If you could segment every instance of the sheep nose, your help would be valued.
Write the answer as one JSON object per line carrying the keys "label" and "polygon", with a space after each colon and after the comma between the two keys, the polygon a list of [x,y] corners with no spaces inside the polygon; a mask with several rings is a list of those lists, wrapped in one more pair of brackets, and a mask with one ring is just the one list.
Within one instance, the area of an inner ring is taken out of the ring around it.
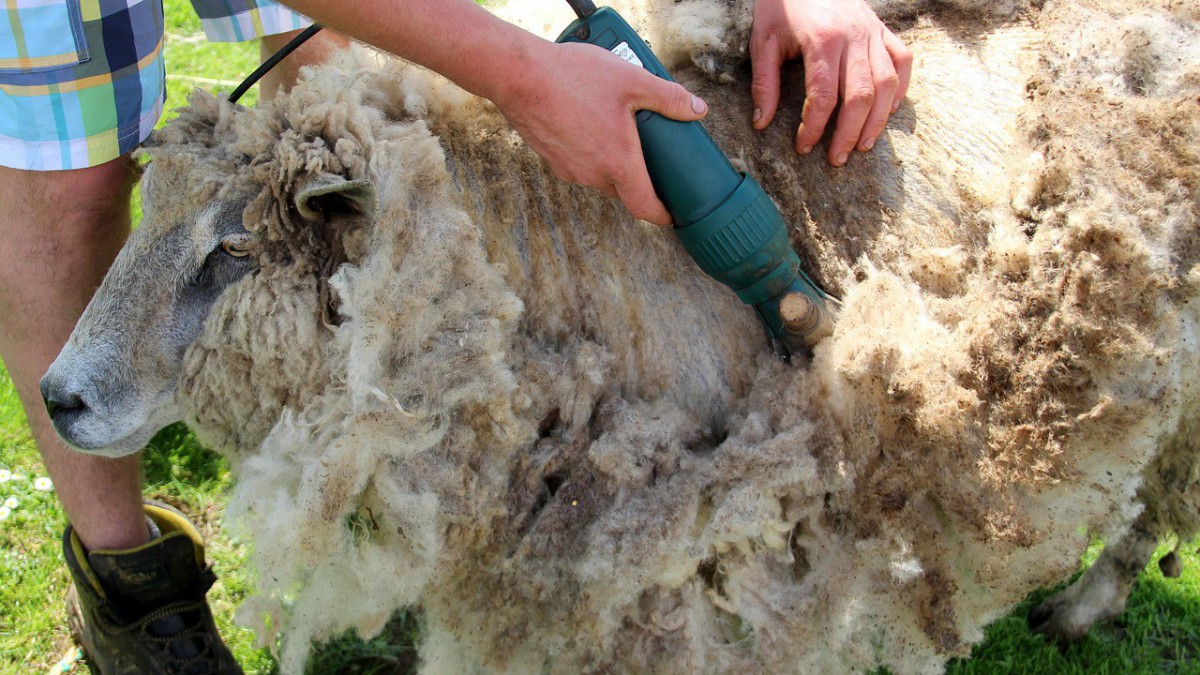
{"label": "sheep nose", "polygon": [[56,388],[51,388],[43,381],[41,388],[43,399],[49,416],[53,420],[66,415],[85,411],[88,407],[79,393]]}

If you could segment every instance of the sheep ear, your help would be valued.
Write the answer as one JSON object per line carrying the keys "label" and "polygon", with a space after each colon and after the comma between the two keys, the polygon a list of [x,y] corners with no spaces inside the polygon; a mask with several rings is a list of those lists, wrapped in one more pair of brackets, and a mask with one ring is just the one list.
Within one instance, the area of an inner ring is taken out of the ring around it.
{"label": "sheep ear", "polygon": [[329,281],[336,271],[347,259],[345,244],[346,232],[362,224],[364,217],[369,220],[374,217],[377,204],[376,190],[369,180],[350,180],[336,174],[317,174],[298,184],[295,195],[295,206],[300,216],[306,220],[326,224],[316,228],[322,235],[328,247],[326,259],[322,262],[318,279],[323,319],[326,325],[331,327],[342,323],[336,300],[330,288]]}
{"label": "sheep ear", "polygon": [[359,215],[372,216],[376,208],[376,192],[372,182],[363,179],[351,180],[333,174],[319,174],[300,185],[295,197],[295,203],[297,210],[302,217],[309,221],[324,220],[336,215]]}

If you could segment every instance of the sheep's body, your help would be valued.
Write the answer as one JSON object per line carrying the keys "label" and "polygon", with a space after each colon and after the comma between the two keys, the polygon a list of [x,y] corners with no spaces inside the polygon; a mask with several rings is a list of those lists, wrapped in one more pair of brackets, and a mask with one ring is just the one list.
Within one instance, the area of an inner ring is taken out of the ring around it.
{"label": "sheep's body", "polygon": [[[315,72],[279,103],[244,112],[203,98],[160,134],[146,193],[210,200],[250,190],[245,227],[268,240],[259,271],[219,299],[185,361],[181,401],[202,438],[230,455],[238,479],[233,506],[251,529],[262,592],[246,615],[274,609],[286,633],[285,670],[299,670],[311,641],[354,626],[369,634],[398,608],[419,602],[427,618],[425,671],[837,672],[885,663],[898,672],[933,671],[981,638],[981,628],[1034,588],[1064,579],[1075,567],[1089,530],[1117,537],[1149,503],[1138,531],[1197,532],[1200,237],[1196,223],[1200,14],[1165,3],[979,8],[967,1],[945,19],[914,0],[878,7],[918,55],[912,90],[874,151],[837,170],[790,152],[800,92],[789,90],[782,117],[762,136],[749,131],[748,69],[741,61],[747,9],[697,1],[619,8],[647,35],[678,78],[709,101],[712,135],[776,198],[812,276],[844,301],[836,331],[798,368],[776,358],[750,310],[696,269],[667,232],[632,222],[605,198],[554,181],[491,108],[416,68],[349,60]],[[317,237],[286,207],[298,184],[324,172],[373,181],[379,194],[378,217]],[[340,325],[322,326],[323,275],[332,239],[343,265],[329,281]],[[1055,620],[1087,603],[1068,599],[1051,609]],[[568,22],[563,14],[545,18],[547,32]]]}

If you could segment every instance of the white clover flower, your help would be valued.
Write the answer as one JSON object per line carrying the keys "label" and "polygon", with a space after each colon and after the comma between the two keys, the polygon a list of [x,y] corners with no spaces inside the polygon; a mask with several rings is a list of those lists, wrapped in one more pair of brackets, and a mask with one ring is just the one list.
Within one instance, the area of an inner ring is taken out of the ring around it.
{"label": "white clover flower", "polygon": [[6,506],[0,506],[0,521],[6,520],[10,516],[11,512],[10,508]]}
{"label": "white clover flower", "polygon": [[42,491],[49,491],[53,489],[53,484],[50,478],[46,477],[37,477],[34,481],[33,486],[35,490]]}
{"label": "white clover flower", "polygon": [[7,469],[0,469],[0,483],[5,483],[12,479],[12,473]]}
{"label": "white clover flower", "polygon": [[16,509],[20,503],[18,499],[14,496],[9,496],[4,502],[4,507],[10,509]]}

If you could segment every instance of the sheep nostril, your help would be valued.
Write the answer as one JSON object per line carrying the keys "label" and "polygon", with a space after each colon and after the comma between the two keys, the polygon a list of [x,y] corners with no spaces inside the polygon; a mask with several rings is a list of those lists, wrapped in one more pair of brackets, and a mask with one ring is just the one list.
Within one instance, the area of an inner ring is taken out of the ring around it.
{"label": "sheep nostril", "polygon": [[64,414],[86,410],[87,406],[80,395],[75,393],[61,392],[50,391],[52,392],[44,392],[44,400],[48,414],[52,419],[56,417]]}

